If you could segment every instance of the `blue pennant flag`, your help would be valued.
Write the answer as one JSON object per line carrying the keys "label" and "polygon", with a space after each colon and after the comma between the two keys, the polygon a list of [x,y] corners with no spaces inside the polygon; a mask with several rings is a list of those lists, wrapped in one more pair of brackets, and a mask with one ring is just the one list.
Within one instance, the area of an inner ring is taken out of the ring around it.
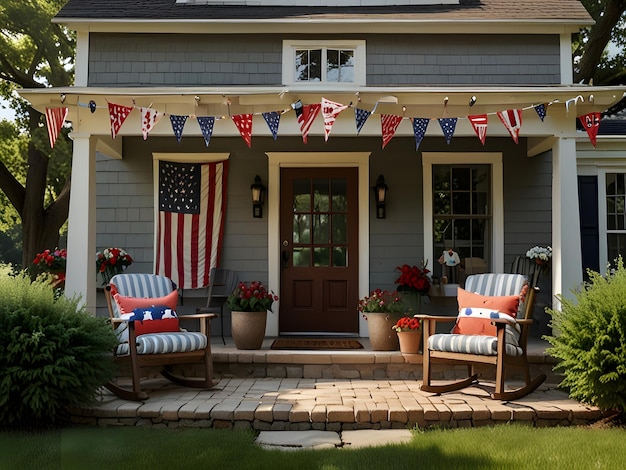
{"label": "blue pennant flag", "polygon": [[173,131],[177,139],[178,143],[180,143],[182,137],[183,129],[187,120],[188,116],[176,115],[170,115],[170,120],[172,125]]}
{"label": "blue pennant flag", "polygon": [[429,118],[413,118],[412,121],[416,144],[416,150],[418,150],[419,146],[425,135],[427,128],[429,124],[430,120]]}
{"label": "blue pennant flag", "polygon": [[543,122],[545,117],[546,117],[546,106],[545,104],[541,104],[534,107],[534,108],[536,111],[542,122]]}
{"label": "blue pennant flag", "polygon": [[196,117],[199,125],[207,147],[209,146],[210,139],[213,131],[215,118],[214,117],[210,117],[204,116],[206,117]]}
{"label": "blue pennant flag", "polygon": [[355,115],[356,121],[357,135],[359,134],[363,126],[371,114],[371,112],[363,109],[355,108]]}
{"label": "blue pennant flag", "polygon": [[442,130],[446,139],[447,144],[450,144],[452,137],[454,133],[457,121],[458,118],[439,118],[438,120]]}
{"label": "blue pennant flag", "polygon": [[277,138],[277,134],[280,121],[280,114],[277,112],[267,112],[262,114],[273,136],[274,140],[278,139]]}

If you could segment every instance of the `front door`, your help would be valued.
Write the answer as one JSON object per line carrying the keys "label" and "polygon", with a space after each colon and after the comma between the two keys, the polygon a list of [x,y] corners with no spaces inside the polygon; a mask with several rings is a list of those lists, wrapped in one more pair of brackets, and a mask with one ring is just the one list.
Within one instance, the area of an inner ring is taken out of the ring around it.
{"label": "front door", "polygon": [[281,175],[280,239],[281,243],[281,296],[279,326],[279,334],[358,334],[359,320],[357,307],[358,299],[358,168],[282,168]]}

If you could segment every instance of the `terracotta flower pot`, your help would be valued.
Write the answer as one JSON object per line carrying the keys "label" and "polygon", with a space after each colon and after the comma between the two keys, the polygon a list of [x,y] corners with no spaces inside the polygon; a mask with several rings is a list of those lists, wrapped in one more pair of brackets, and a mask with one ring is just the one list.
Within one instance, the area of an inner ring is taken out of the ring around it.
{"label": "terracotta flower pot", "polygon": [[368,323],[369,337],[372,349],[376,351],[395,351],[399,349],[399,342],[397,334],[392,328],[396,322],[402,315],[400,314],[395,314],[372,312],[368,312],[365,314]]}
{"label": "terracotta flower pot", "polygon": [[267,311],[259,312],[254,312],[232,311],[232,316],[231,327],[232,335],[236,348],[242,350],[247,350],[260,349],[265,336],[266,327]]}
{"label": "terracotta flower pot", "polygon": [[404,331],[396,332],[399,340],[400,351],[404,354],[418,354],[421,345],[422,337],[422,330],[412,330],[408,331]]}

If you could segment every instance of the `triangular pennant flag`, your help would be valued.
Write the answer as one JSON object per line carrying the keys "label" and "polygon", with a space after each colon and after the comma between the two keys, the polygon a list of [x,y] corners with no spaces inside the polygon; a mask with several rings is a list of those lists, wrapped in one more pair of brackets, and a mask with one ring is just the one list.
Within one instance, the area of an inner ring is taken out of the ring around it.
{"label": "triangular pennant flag", "polygon": [[547,109],[545,104],[542,104],[534,106],[534,108],[543,123],[547,113]]}
{"label": "triangular pennant flag", "polygon": [[277,138],[277,134],[280,121],[280,113],[276,112],[266,112],[262,114],[271,132],[275,141]]}
{"label": "triangular pennant flag", "polygon": [[68,113],[68,107],[63,107],[61,108],[46,108],[46,121],[48,132],[50,144],[51,148],[53,148],[64,123]]}
{"label": "triangular pennant flag", "polygon": [[416,150],[418,150],[420,144],[423,139],[430,121],[430,118],[412,118],[413,126],[416,144]]}
{"label": "triangular pennant flag", "polygon": [[578,117],[581,123],[585,129],[594,147],[596,146],[596,141],[601,119],[601,112],[593,112],[588,114],[579,116]]}
{"label": "triangular pennant flag", "polygon": [[328,100],[322,97],[321,106],[322,104],[322,112],[324,120],[325,141],[327,141],[336,118],[340,113],[349,107],[349,105],[345,105]]}
{"label": "triangular pennant flag", "polygon": [[321,108],[321,104],[303,105],[300,99],[291,105],[295,111],[297,116],[297,120],[300,125],[303,141],[306,145],[307,139],[308,133],[313,122],[319,113]]}
{"label": "triangular pennant flag", "polygon": [[504,126],[506,127],[513,139],[516,144],[518,143],[518,139],[520,130],[522,125],[522,109],[516,109],[497,113]]}
{"label": "triangular pennant flag", "polygon": [[170,120],[172,125],[173,131],[177,139],[178,143],[180,143],[182,136],[183,130],[188,116],[180,115],[170,115]]}
{"label": "triangular pennant flag", "polygon": [[359,134],[362,128],[369,117],[372,113],[369,111],[357,108],[355,108],[355,115],[356,123],[357,135]]}
{"label": "triangular pennant flag", "polygon": [[241,136],[250,149],[251,147],[252,124],[253,118],[253,114],[241,114],[232,116],[232,119],[239,131]]}
{"label": "triangular pennant flag", "polygon": [[108,106],[110,117],[112,138],[114,139],[128,116],[134,108],[110,103],[108,103]]}
{"label": "triangular pennant flag", "polygon": [[480,114],[482,115],[477,115],[467,116],[475,132],[483,145],[485,144],[486,135],[488,124],[488,114]]}
{"label": "triangular pennant flag", "polygon": [[163,114],[151,108],[145,108],[141,107],[141,114],[142,118],[141,120],[143,139],[146,140],[150,131],[151,131],[158,122],[163,115]]}
{"label": "triangular pennant flag", "polygon": [[458,118],[439,118],[438,120],[441,128],[444,134],[447,144],[450,144],[453,135],[455,130],[456,125]]}
{"label": "triangular pennant flag", "polygon": [[384,149],[388,143],[393,137],[399,125],[403,118],[402,116],[391,115],[383,114],[381,117],[381,126],[383,143],[382,144],[382,148]]}
{"label": "triangular pennant flag", "polygon": [[213,131],[215,118],[206,116],[198,116],[197,119],[200,128],[205,141],[205,144],[208,148],[210,140]]}

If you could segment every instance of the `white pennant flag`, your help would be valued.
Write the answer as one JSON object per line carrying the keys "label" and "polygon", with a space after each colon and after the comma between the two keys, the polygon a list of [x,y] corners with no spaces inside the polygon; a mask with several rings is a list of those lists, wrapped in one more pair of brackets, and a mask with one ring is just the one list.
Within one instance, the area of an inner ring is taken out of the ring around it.
{"label": "white pennant flag", "polygon": [[163,114],[151,108],[141,108],[141,120],[143,139],[147,140],[148,135],[161,118]]}
{"label": "white pennant flag", "polygon": [[321,106],[322,104],[322,110],[324,121],[325,141],[327,141],[333,125],[335,121],[337,116],[343,111],[349,107],[349,105],[345,105],[328,100],[322,97]]}

